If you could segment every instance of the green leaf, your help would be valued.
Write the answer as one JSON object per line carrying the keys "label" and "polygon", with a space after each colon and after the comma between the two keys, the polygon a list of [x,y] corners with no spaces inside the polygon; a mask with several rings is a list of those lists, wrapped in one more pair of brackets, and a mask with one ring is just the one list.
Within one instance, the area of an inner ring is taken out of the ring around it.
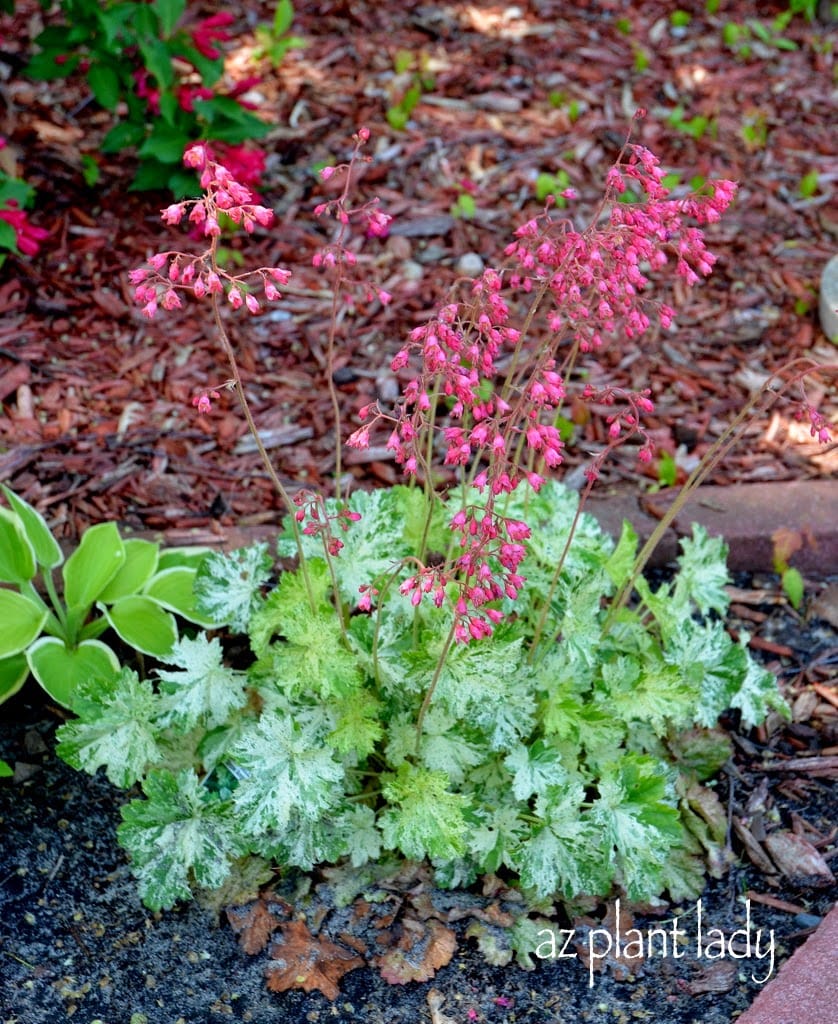
{"label": "green leaf", "polygon": [[805,199],[810,199],[818,190],[819,178],[818,171],[810,171],[801,178],[799,187],[801,196]]}
{"label": "green leaf", "polygon": [[87,80],[97,102],[104,108],[111,111],[115,109],[119,101],[121,93],[119,76],[113,68],[105,64],[94,62],[88,71]]}
{"label": "green leaf", "polygon": [[171,567],[158,572],[150,579],[143,592],[164,608],[207,628],[217,627],[223,624],[223,620],[215,620],[198,610],[194,587],[197,570],[184,565]]}
{"label": "green leaf", "polygon": [[176,901],[191,898],[193,882],[208,889],[218,888],[229,875],[230,861],[244,851],[236,833],[237,827],[227,802],[214,800],[194,773],[187,768],[176,775],[166,771],[151,771],[144,784],[145,800],[135,800],[120,809],[123,820],[117,831],[119,840],[129,853],[143,902],[153,911],[171,907]]}
{"label": "green leaf", "polygon": [[20,690],[30,674],[28,662],[24,654],[20,653],[9,657],[3,657],[0,661],[0,705]]}
{"label": "green leaf", "polygon": [[206,556],[199,568],[194,583],[194,593],[198,611],[214,622],[228,624],[234,632],[246,632],[252,614],[262,603],[261,589],[267,581],[273,568],[273,561],[268,554],[268,544],[261,543],[226,554],[221,552],[212,552]]}
{"label": "green leaf", "polygon": [[59,742],[55,752],[74,768],[93,774],[104,765],[107,777],[116,786],[128,788],[145,775],[149,766],[161,761],[162,755],[156,741],[153,722],[157,707],[157,699],[150,681],[140,680],[135,671],[123,668],[116,678],[105,681],[98,680],[82,683],[75,694],[73,708],[80,717],[58,728],[56,735]]}
{"label": "green leaf", "polygon": [[692,688],[697,697],[693,720],[704,726],[714,726],[720,714],[730,707],[749,670],[749,659],[745,650],[734,643],[720,622],[698,623],[691,619],[683,619],[676,633],[671,637],[664,652],[665,661],[677,668],[684,683]]}
{"label": "green leaf", "polygon": [[278,635],[301,645],[307,644],[309,625],[313,616],[322,618],[325,622],[332,618],[332,628],[337,624],[335,610],[329,602],[330,579],[327,566],[322,558],[313,558],[306,561],[306,573],[301,569],[282,573],[277,587],[252,615],[248,629],[253,650],[258,655],[265,653],[272,638]]}
{"label": "green leaf", "polygon": [[616,588],[621,587],[630,577],[636,556],[638,540],[637,532],[628,520],[623,520],[620,538],[616,547],[604,565],[605,572]]}
{"label": "green leaf", "polygon": [[123,542],[125,559],[117,573],[97,597],[99,601],[109,604],[123,597],[138,594],[156,571],[159,554],[159,544],[139,539],[128,539]]}
{"label": "green leaf", "polygon": [[9,223],[4,220],[0,219],[0,249],[4,249],[13,253],[19,254],[19,250],[17,244],[17,233],[15,228]]}
{"label": "green leaf", "polygon": [[106,153],[115,153],[127,148],[132,148],[140,145],[145,137],[146,133],[144,124],[132,121],[123,121],[114,125],[107,133],[101,144],[101,152]]}
{"label": "green leaf", "polygon": [[0,622],[4,623],[0,636],[0,658],[6,659],[23,651],[39,636],[48,616],[48,609],[25,596],[4,588],[0,588]]}
{"label": "green leaf", "polygon": [[763,722],[769,711],[775,710],[788,719],[791,711],[780,693],[777,680],[772,673],[755,662],[747,653],[748,634],[742,630],[739,639],[740,645],[737,649],[742,656],[736,679],[738,683],[729,699],[730,707],[741,711],[743,724],[749,728]]}
{"label": "green leaf", "polygon": [[186,0],[154,0],[153,6],[157,14],[160,21],[160,27],[163,37],[167,39],[172,35],[186,8]]}
{"label": "green leaf", "polygon": [[32,547],[36,560],[41,567],[48,569],[55,568],[63,562],[63,554],[59,545],[53,536],[44,518],[38,511],[3,484],[2,489],[14,512],[17,516]]}
{"label": "green leaf", "polygon": [[112,606],[99,605],[109,624],[126,644],[143,653],[158,657],[164,657],[172,651],[178,636],[176,624],[173,616],[162,608],[152,598],[142,595],[132,595],[119,598]]}
{"label": "green leaf", "polygon": [[384,729],[380,719],[381,705],[373,696],[365,691],[360,691],[333,703],[336,725],[327,738],[330,745],[340,753],[352,753],[361,760],[371,754],[382,737]]}
{"label": "green leaf", "polygon": [[[280,628],[286,635],[293,638],[293,642],[277,641],[263,651],[256,671],[263,676],[267,673],[276,689],[289,696],[315,693],[320,700],[327,702],[333,698],[352,694],[361,684],[361,676],[355,655],[344,646],[337,614],[334,608],[312,615],[305,606],[298,607],[295,611],[296,622],[286,618]],[[264,614],[262,610],[254,616],[254,627],[258,627]]]}
{"label": "green leaf", "polygon": [[343,768],[334,759],[332,751],[324,742],[328,730],[325,716],[310,715],[296,720],[289,716],[266,712],[255,726],[233,746],[230,755],[243,776],[233,795],[237,814],[244,829],[254,836],[286,829],[296,807],[310,819],[318,817],[340,801],[345,783]]}
{"label": "green leaf", "polygon": [[281,36],[288,32],[293,22],[294,14],[293,5],[291,0],[278,0],[275,11],[273,23],[273,31],[276,36]]}
{"label": "green leaf", "polygon": [[36,572],[36,557],[34,549],[27,536],[20,519],[11,511],[0,507],[0,581],[19,585],[27,582],[33,578]]}
{"label": "green leaf", "polygon": [[799,609],[802,603],[804,594],[805,586],[803,578],[799,571],[794,568],[788,568],[782,573],[781,580],[783,589],[790,602],[795,609]]}
{"label": "green leaf", "polygon": [[724,617],[731,601],[725,589],[730,580],[726,562],[728,548],[722,537],[711,537],[701,524],[693,524],[692,537],[680,540],[682,551],[677,560],[679,568],[674,591],[674,603],[679,606],[684,598],[693,601],[703,616],[712,611]]}
{"label": "green leaf", "polygon": [[520,875],[522,885],[536,894],[537,898],[549,898],[559,893],[572,897],[584,893],[600,893],[608,891],[613,873],[605,853],[602,834],[588,815],[583,813],[584,787],[580,781],[554,790],[536,800],[537,821],[530,835],[515,848],[513,865]]}
{"label": "green leaf", "polygon": [[139,39],[138,44],[145,67],[155,79],[161,90],[168,90],[172,88],[175,81],[175,77],[171,54],[168,47],[164,41],[158,38]]}
{"label": "green leaf", "polygon": [[124,546],[115,524],[109,522],[92,526],[85,531],[78,547],[69,557],[62,568],[64,583],[64,597],[69,610],[89,608],[98,598],[109,582],[115,577],[125,560]]}
{"label": "green leaf", "polygon": [[190,141],[189,136],[179,128],[169,125],[162,121],[158,121],[153,127],[151,132],[139,148],[138,155],[142,158],[152,158],[162,164],[179,164],[181,160],[185,149]]}
{"label": "green leaf", "polygon": [[162,695],[160,713],[161,722],[185,732],[199,725],[208,730],[224,724],[246,703],[245,674],[225,666],[220,641],[216,638],[209,640],[205,633],[200,633],[193,639],[183,637],[163,659],[167,664],[176,666],[178,670],[157,670]]}
{"label": "green leaf", "polygon": [[568,776],[559,751],[543,739],[538,739],[529,747],[519,743],[511,751],[504,760],[505,765],[512,775],[512,794],[518,800],[529,800],[532,796],[545,794],[550,786],[560,786],[566,783]]}
{"label": "green leaf", "polygon": [[381,813],[380,823],[385,847],[400,850],[408,859],[421,860],[427,857],[434,859],[447,860],[459,857],[465,852],[467,826],[464,814],[469,802],[464,795],[448,792],[448,776],[442,771],[432,771],[403,763],[397,773],[384,776],[383,793],[390,806]]}
{"label": "green leaf", "polygon": [[[173,177],[181,172],[180,160],[164,162],[152,157],[146,157],[141,160],[139,168],[130,186],[129,191],[157,190],[168,188]],[[191,178],[194,186],[194,177]]]}
{"label": "green leaf", "polygon": [[11,777],[14,775],[14,771],[12,767],[4,760],[0,760],[0,778],[7,777]]}
{"label": "green leaf", "polygon": [[216,549],[204,546],[191,546],[189,547],[166,547],[160,551],[157,568],[158,572],[173,568],[179,568],[183,567],[197,570],[206,557]]}
{"label": "green leaf", "polygon": [[61,639],[53,637],[42,637],[29,647],[26,654],[30,670],[40,684],[53,700],[65,707],[72,708],[75,696],[80,686],[90,681],[111,680],[121,669],[114,652],[102,642],[95,640],[85,640],[75,648],[68,648]]}
{"label": "green leaf", "polygon": [[659,457],[657,470],[659,483],[663,486],[668,487],[674,486],[677,480],[678,471],[677,462],[669,452],[663,451]]}
{"label": "green leaf", "polygon": [[660,876],[671,848],[677,846],[683,835],[678,813],[667,793],[667,775],[660,762],[640,755],[626,754],[617,761],[605,766],[597,786],[600,794],[591,811],[592,819],[598,826],[621,883],[631,900],[644,900],[660,893]]}

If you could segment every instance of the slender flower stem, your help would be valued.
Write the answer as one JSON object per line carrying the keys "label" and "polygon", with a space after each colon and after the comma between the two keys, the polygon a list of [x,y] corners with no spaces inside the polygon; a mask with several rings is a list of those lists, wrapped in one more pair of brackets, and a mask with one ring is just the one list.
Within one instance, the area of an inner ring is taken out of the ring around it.
{"label": "slender flower stem", "polygon": [[[273,466],[271,459],[262,441],[248,401],[246,397],[240,372],[234,350],[227,331],[222,320],[217,296],[213,293],[211,305],[216,328],[235,383],[236,390],[249,430],[266,471],[289,513],[289,520],[296,545],[308,599],[312,613],[316,612],[316,603],[305,556],[299,527],[294,515],[295,507],[291,498]],[[212,251],[213,265],[215,264],[215,250]]]}
{"label": "slender flower stem", "polygon": [[419,711],[416,723],[416,752],[418,755],[420,748],[423,722],[446,660],[455,638],[455,623],[453,623],[447,636],[435,668],[434,674]]}
{"label": "slender flower stem", "polygon": [[[759,390],[754,393],[712,446],[687,479],[670,507],[660,520],[637,556],[631,574],[614,597],[604,624],[603,632],[607,632],[613,625],[617,615],[627,602],[635,581],[642,572],[664,533],[670,527],[693,493],[703,482],[715,467],[739,440],[750,419],[751,412],[767,394],[766,409],[771,407],[793,381],[786,382],[782,387],[775,387],[778,375],[774,372]],[[802,360],[807,363],[808,369],[793,379],[798,379],[813,368],[809,360]],[[799,359],[783,367],[783,373],[796,364]]]}
{"label": "slender flower stem", "polygon": [[334,358],[341,285],[343,276],[340,263],[338,266],[337,275],[333,285],[332,294],[332,305],[327,339],[326,366],[328,388],[333,411],[335,443],[335,461],[334,484],[335,497],[340,501],[342,490],[342,451],[343,447],[342,432],[342,423],[339,397],[334,379]]}

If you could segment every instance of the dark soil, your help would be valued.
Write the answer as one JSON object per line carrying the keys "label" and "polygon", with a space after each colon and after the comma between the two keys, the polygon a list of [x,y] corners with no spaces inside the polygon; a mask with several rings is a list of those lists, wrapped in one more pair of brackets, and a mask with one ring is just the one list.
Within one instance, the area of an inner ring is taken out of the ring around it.
{"label": "dark soil", "polygon": [[[352,1022],[539,1022],[652,1020],[661,1024],[728,1024],[751,1003],[767,974],[773,974],[830,908],[836,888],[768,874],[744,861],[735,834],[730,842],[738,856],[725,877],[708,885],[701,898],[705,953],[698,959],[696,904],[665,905],[623,927],[670,929],[674,915],[688,938],[679,957],[658,947],[640,968],[592,975],[581,958],[541,960],[534,971],[488,965],[457,923],[459,947],[450,963],[426,984],[389,985],[370,967],[345,974],[337,1000],[297,991],[273,994],[265,988],[265,953],[251,957],[241,950],[223,915],[193,904],[154,914],[140,904],[126,858],[114,839],[120,804],[127,798],[102,777],[79,774],[54,757],[54,729],[60,720],[29,686],[5,705],[0,734],[0,756],[16,766],[16,778],[0,782],[0,971],[3,1024],[55,1024],[69,1019],[110,1024],[197,1024],[214,1021]],[[838,718],[829,704],[809,701],[808,719],[747,737],[735,733],[737,757],[719,781],[719,792],[732,815],[773,830],[802,822],[826,838],[821,853],[834,856],[838,801],[834,776],[802,772],[769,774],[760,770],[764,752],[815,757],[838,746]],[[789,698],[801,708],[812,683],[835,673],[836,632],[816,617],[804,622],[777,605],[754,612],[765,617],[752,631],[785,653],[769,657]],[[312,932],[329,926],[316,877],[312,896],[300,898],[292,912],[305,915]],[[752,954],[746,958],[745,934],[734,937],[733,948],[706,945],[714,927],[727,941],[745,926],[744,896],[750,897]],[[434,906],[451,906],[450,894],[428,890]],[[560,950],[567,921],[556,917],[555,936]],[[759,901],[767,897],[790,905],[780,911]],[[773,972],[768,953],[773,932]],[[585,946],[585,933],[578,927],[576,937]],[[813,584],[812,600],[823,588]]]}

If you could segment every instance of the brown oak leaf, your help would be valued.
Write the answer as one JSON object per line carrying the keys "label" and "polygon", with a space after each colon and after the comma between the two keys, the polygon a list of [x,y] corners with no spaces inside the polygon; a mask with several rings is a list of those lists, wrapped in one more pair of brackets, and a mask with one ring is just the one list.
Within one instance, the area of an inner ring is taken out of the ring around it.
{"label": "brown oak leaf", "polygon": [[587,969],[599,972],[608,968],[615,980],[624,981],[642,967],[645,957],[643,947],[643,936],[640,930],[635,928],[631,913],[621,905],[618,898],[613,904],[608,904],[605,916],[599,924],[587,916],[574,921],[574,932],[586,932],[585,938],[575,943],[578,957]]}
{"label": "brown oak leaf", "polygon": [[339,995],[339,980],[348,972],[364,965],[364,960],[353,952],[326,939],[313,936],[304,921],[291,921],[280,925],[282,939],[272,943],[270,954],[275,962],[268,964],[265,970],[268,990],[282,992],[294,989],[301,989],[306,992],[318,990],[330,1000],[334,1001]]}
{"label": "brown oak leaf", "polygon": [[261,898],[244,907],[226,907],[226,915],[231,927],[238,934],[240,947],[251,956],[265,948],[273,931],[279,926],[280,921],[271,911],[267,903]]}
{"label": "brown oak leaf", "polygon": [[[438,969],[448,964],[457,948],[457,942],[455,933],[436,920],[431,920],[421,934],[416,936],[408,948],[394,948],[376,958],[375,963],[380,969],[381,976],[391,984],[404,984],[410,981],[424,982],[433,977]],[[398,946],[403,947],[406,943],[402,941]]]}

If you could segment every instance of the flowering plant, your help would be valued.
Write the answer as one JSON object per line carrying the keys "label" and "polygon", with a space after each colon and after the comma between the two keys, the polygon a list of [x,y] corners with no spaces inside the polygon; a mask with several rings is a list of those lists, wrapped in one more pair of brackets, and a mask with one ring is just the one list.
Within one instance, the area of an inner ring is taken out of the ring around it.
{"label": "flowering plant", "polygon": [[[130,276],[145,316],[179,308],[185,295],[207,301],[248,425],[288,514],[276,553],[298,565],[279,573],[266,544],[206,557],[195,578],[195,605],[209,619],[246,638],[250,657],[230,665],[219,636],[201,632],[178,642],[152,679],[127,669],[106,685],[83,685],[74,707],[80,717],[61,728],[59,753],[78,768],[104,769],[118,784],[142,783],[144,796],[125,805],[118,835],[130,854],[145,902],[156,909],[188,896],[194,886],[220,886],[237,857],[253,854],[305,869],[344,857],[361,866],[387,852],[433,862],[440,884],[459,885],[487,872],[508,871],[533,900],[607,893],[615,884],[637,899],[668,890],[676,900],[701,890],[706,863],[717,869],[725,822],[713,794],[698,784],[727,758],[728,744],[711,729],[724,709],[736,708],[747,726],[784,707],[775,682],[725,630],[725,545],[697,527],[683,547],[675,579],[654,592],[641,576],[635,533],[627,523],[616,545],[582,509],[578,496],[555,479],[565,453],[558,416],[571,394],[605,416],[605,443],[587,467],[584,498],[613,448],[632,439],[642,460],[653,452],[642,418],[652,409],[649,395],[577,378],[580,363],[616,335],[635,339],[656,319],[669,327],[675,313],[649,296],[650,274],[669,265],[690,285],[711,272],[714,261],[700,227],[719,219],[736,191],[732,182],[717,181],[698,194],[672,199],[654,155],[628,143],[606,181],[605,196],[583,230],[546,212],[519,228],[506,251],[509,267],[488,269],[411,333],[391,364],[405,384],[395,405],[367,404],[347,443],[364,448],[380,425],[407,484],[343,496],[338,445],[335,498],[286,489],[266,454],[243,389],[236,354],[225,324],[229,310],[257,314],[288,280],[289,270],[271,266],[233,275],[217,263],[220,215],[249,232],[268,229],[273,215],[200,145],[187,150],[186,163],[198,171],[204,195],[164,209],[166,224],[194,223],[207,241],[202,253],[161,252]],[[351,171],[369,136],[360,130],[348,163],[321,173],[344,183],[338,198],[318,205],[316,215],[334,218],[338,230],[313,262],[332,276],[335,296],[359,286],[370,301],[390,302],[390,295],[357,278],[358,262],[349,238],[356,225],[370,238],[386,235],[389,219],[374,202],[349,206]],[[209,385],[194,401],[207,414],[218,393]],[[629,181],[645,195],[638,203],[618,202]],[[433,486],[440,470],[449,474],[445,489]],[[340,403],[331,391],[339,435]],[[335,315],[327,347],[333,360]]]}
{"label": "flowering plant", "polygon": [[[47,231],[34,225],[30,222],[25,208],[30,204],[33,196],[33,189],[23,180],[0,168],[0,266],[2,266],[8,252],[32,257],[38,253],[41,243],[49,236]],[[6,147],[6,140],[0,135],[0,151]]]}
{"label": "flowering plant", "polygon": [[219,90],[224,58],[218,44],[228,41],[235,16],[224,10],[192,24],[181,25],[187,12],[186,0],[152,0],[148,3],[131,0],[110,0],[106,4],[89,0],[61,0],[62,21],[47,26],[34,41],[40,51],[28,62],[27,73],[36,78],[51,79],[82,72],[97,103],[120,117],[105,137],[101,149],[107,153],[135,146],[141,162],[133,187],[140,189],[164,188],[181,195],[194,186],[194,178],[182,170],[181,159],[187,145],[198,138],[212,141],[230,164],[253,160],[241,144],[264,136],[269,126],[252,113],[243,97],[258,79],[245,79],[226,92]]}

